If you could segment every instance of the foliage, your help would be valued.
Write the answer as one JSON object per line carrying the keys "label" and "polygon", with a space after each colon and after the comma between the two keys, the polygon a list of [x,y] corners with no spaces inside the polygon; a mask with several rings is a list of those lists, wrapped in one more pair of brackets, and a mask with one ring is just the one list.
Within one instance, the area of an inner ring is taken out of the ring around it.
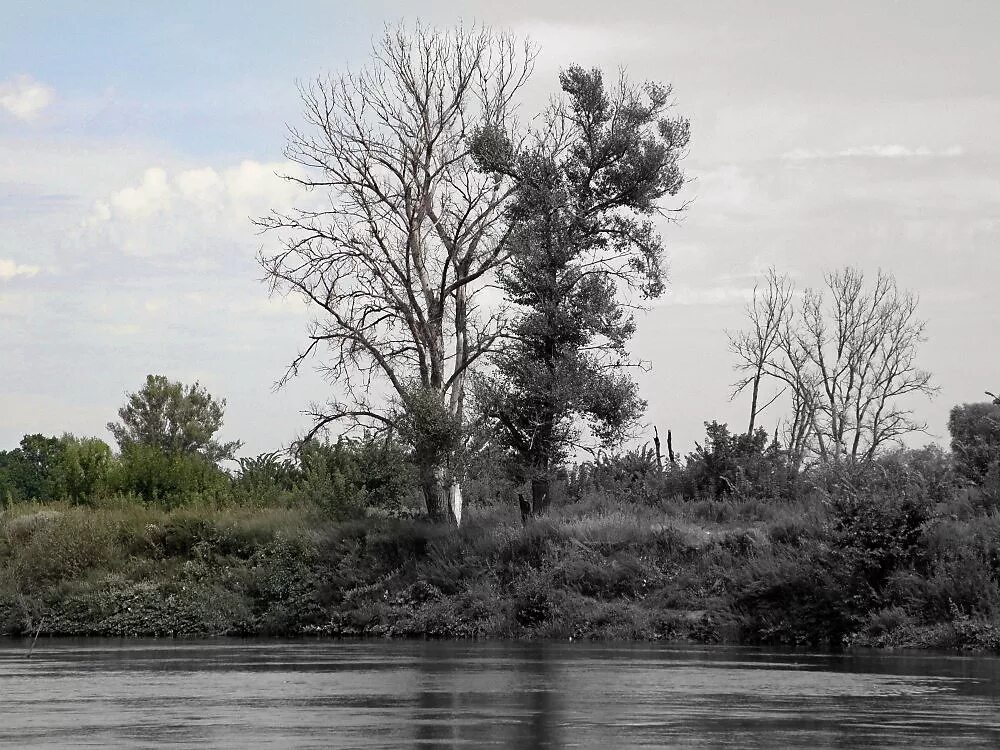
{"label": "foliage", "polygon": [[377,440],[370,437],[350,438],[341,436],[335,443],[308,441],[300,447],[301,481],[297,487],[297,493],[300,498],[321,508],[335,518],[344,518],[363,513],[370,508],[391,514],[398,514],[408,504],[413,484],[414,469],[406,454],[398,444],[388,439]]}
{"label": "foliage", "polygon": [[1000,465],[1000,405],[995,402],[976,403],[957,405],[950,412],[948,426],[951,437],[951,446],[955,459],[956,466],[960,474],[974,483],[982,483],[993,466]]}
{"label": "foliage", "polygon": [[778,500],[788,497],[795,474],[784,453],[776,442],[771,442],[765,429],[759,428],[751,434],[731,434],[727,425],[714,421],[705,423],[706,437],[704,445],[696,444],[696,450],[687,457],[686,470],[695,493],[717,497],[727,494],[762,497]]}
{"label": "foliage", "polygon": [[115,459],[109,446],[98,438],[77,438],[67,434],[61,439],[63,451],[57,471],[59,483],[63,496],[75,504],[86,504],[106,494],[110,488],[111,477],[115,467]]}
{"label": "foliage", "polygon": [[63,443],[57,438],[44,436],[40,434],[32,434],[23,436],[18,448],[7,452],[0,452],[0,501],[9,502],[26,500],[55,499],[59,496],[59,479],[58,474],[64,448]]}
{"label": "foliage", "polygon": [[220,502],[226,498],[230,485],[230,477],[209,459],[199,453],[167,452],[155,445],[134,442],[123,450],[111,480],[113,488],[118,492],[134,495],[149,503],[170,507],[174,507],[198,501]]}
{"label": "foliage", "polygon": [[86,503],[107,491],[109,478],[114,466],[114,458],[109,447],[98,438],[80,438],[67,434],[60,438],[35,434],[23,436],[19,448],[6,452],[0,452],[0,504],[22,501],[53,500],[66,499],[75,503]]}
{"label": "foliage", "polygon": [[126,404],[118,412],[120,422],[107,424],[108,428],[116,439],[123,454],[136,446],[152,447],[168,454],[198,455],[213,463],[232,458],[242,443],[236,441],[221,443],[213,438],[222,426],[226,400],[217,400],[200,384],[187,385],[169,380],[161,375],[149,375],[142,389],[135,393],[127,394]]}
{"label": "foliage", "polygon": [[585,421],[600,444],[609,446],[619,442],[645,408],[632,379],[625,372],[627,343],[635,331],[635,323],[618,293],[627,289],[650,299],[663,291],[662,244],[648,216],[662,212],[658,200],[677,193],[684,182],[678,163],[688,141],[688,122],[681,118],[668,118],[670,87],[654,84],[636,88],[623,79],[615,86],[606,86],[600,71],[573,66],[559,76],[564,99],[549,110],[543,130],[518,149],[490,124],[473,135],[473,153],[482,170],[516,181],[515,199],[509,211],[511,262],[498,273],[500,287],[519,310],[512,324],[512,342],[495,356],[496,371],[478,383],[477,400],[505,444],[519,455],[533,475],[533,504],[541,511],[548,499],[548,478],[580,438],[579,421]]}
{"label": "foliage", "polygon": [[289,458],[280,458],[280,451],[259,454],[254,457],[242,457],[238,459],[239,468],[234,479],[233,488],[233,495],[242,504],[254,506],[266,505],[290,494],[302,479],[302,470],[298,463]]}
{"label": "foliage", "polygon": [[[414,28],[390,27],[373,46],[370,62],[356,71],[320,79],[301,89],[308,129],[291,131],[286,157],[303,168],[294,181],[328,195],[328,206],[321,214],[309,209],[268,215],[258,225],[278,236],[281,248],[261,261],[272,290],[299,295],[316,310],[304,352],[290,365],[286,379],[295,375],[306,358],[316,355],[337,396],[314,410],[314,433],[334,422],[358,429],[396,428],[396,405],[407,414],[424,406],[419,396],[428,392],[462,424],[468,369],[498,342],[501,321],[476,299],[507,253],[503,217],[511,192],[509,181],[477,172],[466,136],[484,119],[503,129],[511,124],[515,96],[529,77],[534,51],[530,44],[519,45],[512,36],[474,27],[437,30],[418,24]],[[440,458],[440,445],[417,444],[418,454],[439,457],[432,465],[421,459],[421,483],[429,516],[445,520],[444,490],[451,481],[447,457]],[[411,437],[423,439],[419,429]]]}

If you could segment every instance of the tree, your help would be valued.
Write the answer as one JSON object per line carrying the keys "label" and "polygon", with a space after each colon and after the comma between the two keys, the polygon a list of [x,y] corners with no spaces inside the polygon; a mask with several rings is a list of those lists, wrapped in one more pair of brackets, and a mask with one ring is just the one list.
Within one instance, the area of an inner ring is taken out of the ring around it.
{"label": "tree", "polygon": [[543,127],[519,151],[502,131],[481,129],[476,133],[475,155],[483,171],[514,180],[518,190],[509,211],[512,262],[498,274],[499,286],[519,309],[506,347],[491,357],[496,370],[479,384],[479,401],[504,442],[518,454],[531,473],[533,511],[543,511],[548,502],[550,477],[569,449],[579,441],[581,420],[585,420],[598,441],[605,447],[618,441],[646,407],[625,367],[630,365],[626,348],[636,326],[618,292],[624,289],[649,299],[663,292],[662,241],[650,217],[667,214],[657,201],[680,190],[684,179],[678,163],[688,142],[688,121],[665,116],[670,106],[670,86],[649,83],[637,88],[622,77],[615,86],[607,87],[600,71],[573,66],[559,75],[563,98],[550,109]]}
{"label": "tree", "polygon": [[126,403],[118,412],[120,422],[106,425],[124,454],[134,446],[150,446],[169,454],[198,455],[213,463],[233,458],[242,443],[238,441],[222,443],[213,438],[222,426],[226,401],[214,399],[199,383],[187,385],[169,380],[163,375],[148,375],[144,387],[135,393],[127,394]]}
{"label": "tree", "polygon": [[787,329],[791,312],[793,286],[787,275],[778,276],[774,269],[770,268],[767,272],[763,291],[758,284],[754,286],[753,298],[746,310],[750,325],[746,330],[729,334],[730,348],[738,358],[737,370],[746,373],[734,386],[733,398],[747,388],[751,389],[751,398],[749,422],[746,434],[753,435],[757,416],[777,399],[781,392],[770,399],[763,406],[759,406],[760,385],[767,373],[768,366],[781,351],[782,335]]}
{"label": "tree", "polygon": [[967,403],[953,407],[949,415],[948,428],[951,435],[951,446],[957,468],[960,474],[974,482],[981,483],[985,478],[991,467],[1000,465],[1000,404],[996,400],[991,402]]}
{"label": "tree", "polygon": [[508,181],[478,172],[469,154],[470,136],[484,122],[496,129],[512,128],[513,98],[531,73],[534,50],[486,29],[433,30],[418,25],[411,34],[401,27],[389,28],[374,46],[371,63],[361,71],[319,80],[301,90],[310,132],[292,130],[286,154],[305,174],[289,178],[309,189],[324,191],[330,201],[324,209],[274,213],[258,222],[263,229],[279,236],[282,250],[261,260],[273,292],[300,294],[316,313],[304,348],[281,381],[286,383],[312,355],[320,357],[319,368],[339,393],[310,411],[315,423],[307,438],[334,423],[375,432],[405,426],[418,462],[428,514],[435,519],[446,519],[446,494],[458,498],[460,442],[452,429],[463,427],[468,370],[496,343],[502,322],[498,313],[482,314],[475,297],[507,254],[506,225],[501,219],[512,189]]}
{"label": "tree", "polygon": [[[753,323],[749,332],[751,343],[745,352],[771,351],[761,370],[791,389],[794,412],[789,434],[801,452],[810,445],[822,460],[872,460],[883,447],[896,443],[906,434],[926,428],[916,421],[901,399],[914,395],[932,396],[936,390],[929,373],[916,367],[917,346],[923,340],[924,322],[917,317],[917,296],[899,290],[893,277],[880,271],[871,287],[866,287],[864,273],[852,267],[824,275],[826,290],[806,289],[798,306],[789,304],[778,330],[778,345],[765,346]],[[741,356],[741,367],[761,360]],[[766,297],[751,309],[767,309]],[[790,296],[793,291],[787,283],[784,287]],[[774,294],[772,281],[766,294]]]}
{"label": "tree", "polygon": [[17,448],[8,452],[0,452],[0,499],[5,501],[28,500],[48,500],[58,498],[61,492],[59,485],[59,467],[62,460],[64,445],[60,439],[39,434],[24,435]]}
{"label": "tree", "polygon": [[62,447],[62,455],[57,469],[58,483],[63,493],[73,503],[85,503],[95,498],[108,489],[109,481],[114,461],[111,449],[105,442],[97,438],[80,438],[67,434],[61,439]]}

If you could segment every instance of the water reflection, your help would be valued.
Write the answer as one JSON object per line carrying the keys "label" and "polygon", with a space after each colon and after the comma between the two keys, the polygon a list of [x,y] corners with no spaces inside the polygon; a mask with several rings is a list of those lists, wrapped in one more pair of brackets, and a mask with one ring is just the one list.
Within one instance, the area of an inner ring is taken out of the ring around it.
{"label": "water reflection", "polygon": [[829,656],[769,652],[747,649],[543,643],[516,644],[407,642],[124,642],[40,641],[30,662],[19,644],[0,644],[0,694],[3,700],[0,745],[22,747],[291,747],[440,748],[481,747],[542,748],[618,748],[663,747],[741,748],[1000,747],[1000,659],[929,655],[865,653]]}

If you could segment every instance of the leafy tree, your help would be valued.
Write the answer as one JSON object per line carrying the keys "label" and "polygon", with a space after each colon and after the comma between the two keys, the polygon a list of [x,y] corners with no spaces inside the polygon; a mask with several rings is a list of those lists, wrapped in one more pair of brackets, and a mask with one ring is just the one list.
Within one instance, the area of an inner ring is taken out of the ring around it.
{"label": "leafy tree", "polygon": [[[534,53],[530,45],[519,46],[511,37],[482,29],[439,31],[418,26],[412,33],[401,27],[389,28],[373,48],[372,62],[359,71],[317,81],[302,91],[309,131],[292,131],[286,154],[302,171],[292,180],[329,196],[326,208],[266,216],[258,224],[280,238],[281,250],[261,261],[273,291],[301,295],[317,314],[308,333],[308,344],[291,365],[284,380],[294,376],[307,358],[317,355],[321,371],[337,389],[337,396],[313,409],[314,435],[333,422],[360,430],[392,430],[428,406],[462,425],[468,371],[497,341],[500,320],[494,315],[478,316],[475,298],[490,274],[506,257],[504,210],[513,187],[477,171],[469,153],[469,133],[483,119],[504,128],[510,121],[513,98],[529,76]],[[420,479],[429,516],[442,520],[449,516],[446,492],[453,499],[461,476],[453,445],[433,444],[434,432],[409,431],[420,459]]]}
{"label": "leafy tree", "polygon": [[991,467],[1000,464],[1000,403],[981,402],[956,405],[950,412],[948,427],[951,437],[951,446],[955,459],[956,467],[961,475],[979,484],[984,480]]}
{"label": "leafy tree", "polygon": [[664,290],[663,245],[651,218],[666,213],[657,201],[680,190],[684,180],[679,163],[689,139],[688,121],[669,117],[671,87],[650,82],[639,88],[623,78],[607,87],[600,71],[573,66],[559,75],[563,97],[548,113],[544,127],[521,149],[498,127],[481,127],[475,135],[474,154],[485,173],[513,178],[519,188],[508,216],[511,223],[511,261],[498,274],[500,287],[520,311],[514,322],[508,346],[494,355],[495,374],[481,382],[478,395],[484,412],[493,420],[503,440],[531,469],[533,510],[542,511],[548,504],[550,476],[581,437],[580,421],[586,422],[597,441],[606,447],[620,440],[646,406],[625,367],[630,365],[626,348],[636,325],[619,293],[626,290],[652,299]]}
{"label": "leafy tree", "polygon": [[213,438],[222,426],[226,400],[215,400],[201,384],[187,385],[172,381],[161,375],[149,375],[143,388],[136,393],[128,394],[126,403],[118,412],[120,422],[107,425],[123,453],[127,453],[133,446],[151,446],[169,454],[196,454],[213,463],[234,458],[235,451],[243,444],[239,441],[222,443]]}
{"label": "leafy tree", "polygon": [[0,494],[6,501],[54,499],[60,495],[58,470],[61,462],[64,448],[62,441],[55,437],[47,437],[40,434],[32,434],[23,436],[18,448],[8,452],[0,453]]}
{"label": "leafy tree", "polygon": [[88,503],[109,488],[110,477],[114,467],[114,457],[110,448],[105,442],[97,438],[79,438],[66,434],[61,440],[62,448],[60,459],[55,471],[57,482],[63,494],[73,503]]}

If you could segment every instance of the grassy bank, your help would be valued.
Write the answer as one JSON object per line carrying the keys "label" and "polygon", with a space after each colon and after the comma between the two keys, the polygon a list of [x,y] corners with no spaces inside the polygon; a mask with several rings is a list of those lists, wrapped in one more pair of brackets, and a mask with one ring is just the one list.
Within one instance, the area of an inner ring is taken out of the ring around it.
{"label": "grassy bank", "polygon": [[17,504],[0,513],[0,633],[103,636],[264,635],[682,640],[818,646],[860,645],[989,649],[1000,648],[998,569],[1000,558],[1000,515],[969,507],[935,505],[923,516],[905,505],[879,503],[877,514],[832,501],[820,492],[780,503],[730,499],[636,503],[593,491],[523,526],[510,507],[473,507],[459,531],[414,519],[371,517],[336,522],[314,506],[246,508],[191,505],[168,510],[129,500],[106,501],[91,508],[58,504]]}

